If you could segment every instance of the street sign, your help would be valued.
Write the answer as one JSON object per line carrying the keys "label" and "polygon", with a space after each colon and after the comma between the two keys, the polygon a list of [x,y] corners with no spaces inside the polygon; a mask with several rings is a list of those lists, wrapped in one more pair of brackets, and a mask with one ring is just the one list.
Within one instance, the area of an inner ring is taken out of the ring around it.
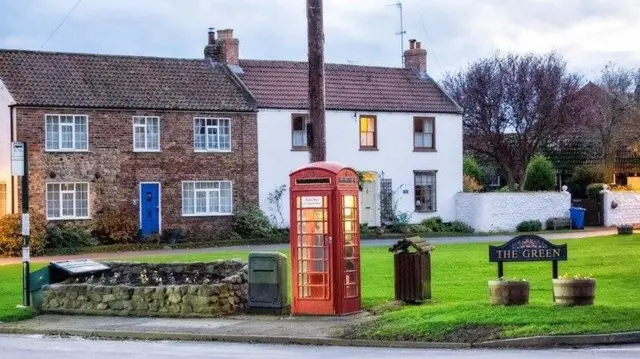
{"label": "street sign", "polygon": [[12,148],[11,155],[11,168],[12,176],[24,176],[24,159],[25,147],[24,143],[20,142],[12,142],[11,147]]}

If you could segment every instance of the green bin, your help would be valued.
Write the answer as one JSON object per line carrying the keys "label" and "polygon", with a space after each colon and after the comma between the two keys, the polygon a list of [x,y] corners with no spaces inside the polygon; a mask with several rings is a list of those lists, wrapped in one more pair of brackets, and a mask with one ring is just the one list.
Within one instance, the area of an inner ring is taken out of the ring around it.
{"label": "green bin", "polygon": [[45,286],[50,284],[50,271],[48,266],[35,271],[34,271],[29,274],[29,288],[31,304],[35,309],[40,309],[42,305],[42,288]]}

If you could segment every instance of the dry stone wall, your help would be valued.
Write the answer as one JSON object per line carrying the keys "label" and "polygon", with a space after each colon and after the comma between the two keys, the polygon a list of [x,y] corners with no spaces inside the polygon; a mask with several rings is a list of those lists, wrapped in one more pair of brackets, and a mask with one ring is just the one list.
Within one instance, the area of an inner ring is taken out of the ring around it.
{"label": "dry stone wall", "polygon": [[205,284],[144,285],[137,286],[121,284],[113,285],[82,283],[67,283],[53,284],[43,288],[42,312],[51,313],[80,314],[91,315],[156,316],[178,316],[182,317],[219,316],[242,312],[247,308],[248,294],[248,269],[240,262],[232,261],[223,262],[161,265],[134,263],[106,263],[112,267],[111,275],[117,273],[138,272],[144,270],[180,271],[189,270],[208,270],[225,276],[218,282]]}

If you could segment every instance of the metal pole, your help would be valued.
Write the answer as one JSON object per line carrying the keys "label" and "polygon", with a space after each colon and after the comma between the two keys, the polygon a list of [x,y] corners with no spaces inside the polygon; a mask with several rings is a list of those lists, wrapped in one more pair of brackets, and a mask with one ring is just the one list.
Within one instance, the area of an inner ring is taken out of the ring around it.
{"label": "metal pole", "polygon": [[403,25],[403,7],[402,2],[399,1],[398,3],[400,14],[400,21],[401,49],[401,61],[403,68],[405,64],[404,53],[404,33],[405,33]]}
{"label": "metal pole", "polygon": [[29,234],[29,184],[28,173],[29,175],[28,166],[28,146],[26,142],[24,142],[24,173],[22,177],[22,223],[23,245],[23,305],[26,307],[30,306],[30,296],[29,290],[30,284],[29,282],[30,266],[29,259],[30,261]]}

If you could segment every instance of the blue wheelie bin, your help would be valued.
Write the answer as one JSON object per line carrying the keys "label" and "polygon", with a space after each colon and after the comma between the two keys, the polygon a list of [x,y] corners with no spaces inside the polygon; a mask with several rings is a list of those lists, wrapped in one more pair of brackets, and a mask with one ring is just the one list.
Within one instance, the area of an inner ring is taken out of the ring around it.
{"label": "blue wheelie bin", "polygon": [[571,207],[570,210],[570,216],[572,223],[572,227],[575,229],[584,229],[584,221],[586,209],[581,207]]}

